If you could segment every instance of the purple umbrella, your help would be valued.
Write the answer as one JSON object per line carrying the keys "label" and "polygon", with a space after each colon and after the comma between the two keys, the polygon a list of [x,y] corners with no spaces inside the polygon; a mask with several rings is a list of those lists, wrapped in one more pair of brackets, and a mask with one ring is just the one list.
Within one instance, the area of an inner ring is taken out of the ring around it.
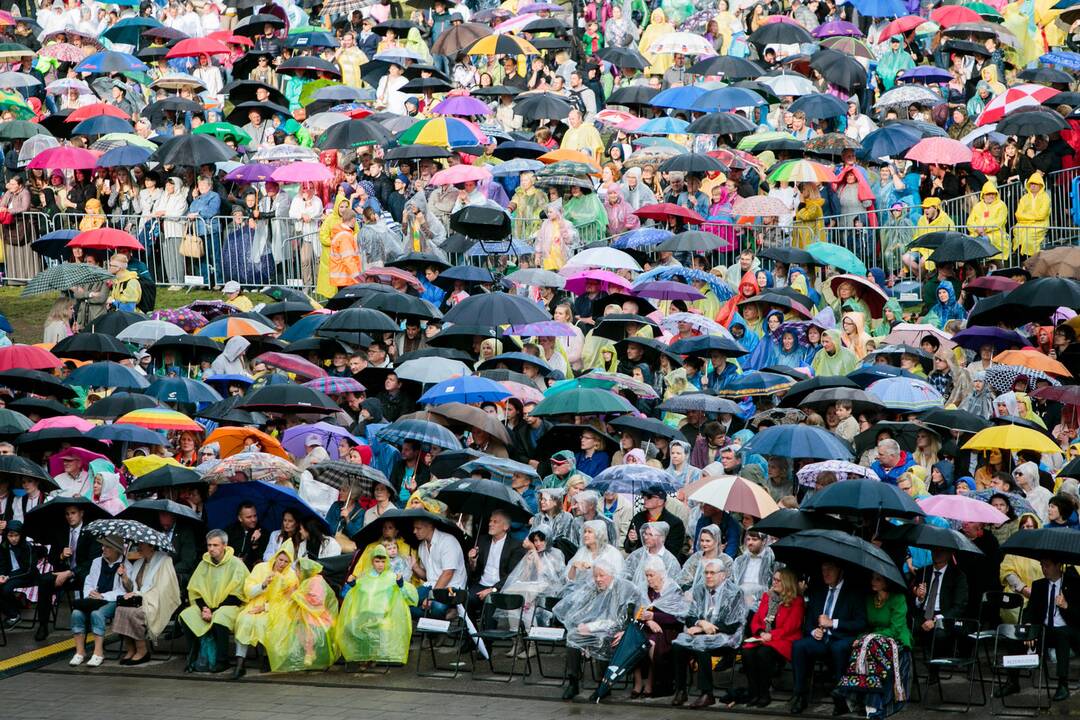
{"label": "purple umbrella", "polygon": [[932,66],[919,66],[908,70],[901,71],[897,78],[898,80],[906,82],[918,82],[930,84],[937,83],[944,83],[952,80],[952,76],[947,70]]}
{"label": "purple umbrella", "polygon": [[564,10],[564,8],[558,5],[542,2],[534,2],[518,7],[518,14],[533,13],[537,13],[546,11],[551,12],[560,12]]}
{"label": "purple umbrella", "polygon": [[254,163],[252,164],[244,165],[232,171],[225,176],[225,180],[232,182],[243,183],[248,183],[265,182],[271,179],[271,175],[276,167],[261,163]]}
{"label": "purple umbrella", "polygon": [[841,21],[834,21],[820,25],[811,33],[815,38],[822,38],[840,36],[845,36],[862,38],[863,34],[858,27],[849,22],[840,20]]}
{"label": "purple umbrella", "polygon": [[467,95],[458,95],[448,97],[441,101],[432,108],[433,112],[440,115],[459,116],[492,115],[492,111],[484,102]]}
{"label": "purple umbrella", "polygon": [[975,326],[965,329],[953,336],[952,340],[961,347],[978,352],[983,345],[993,345],[995,354],[1014,347],[1024,347],[1027,343],[1026,339],[1014,330],[1008,330],[995,327],[981,326]]}
{"label": "purple umbrella", "polygon": [[695,301],[705,298],[704,294],[687,284],[675,281],[649,281],[630,288],[632,292],[639,297],[663,300],[674,300]]}
{"label": "purple umbrella", "polygon": [[500,20],[513,16],[512,12],[503,8],[490,8],[473,13],[470,20],[479,23],[487,23],[496,19]]}
{"label": "purple umbrella", "polygon": [[188,333],[192,333],[208,323],[207,318],[198,312],[188,308],[180,308],[178,309],[169,309],[153,311],[150,315],[152,319],[170,322],[180,327]]}
{"label": "purple umbrella", "polygon": [[553,320],[515,326],[511,326],[509,334],[517,335],[525,337],[571,337],[575,335],[573,329],[565,323]]}
{"label": "purple umbrella", "polygon": [[337,460],[341,458],[338,449],[339,440],[346,439],[353,445],[367,444],[363,440],[351,434],[344,428],[324,422],[319,422],[312,424],[300,425],[287,429],[282,436],[281,444],[284,449],[296,458],[303,458],[306,454],[306,440],[308,435],[316,435],[319,439],[321,445],[325,448],[332,459]]}

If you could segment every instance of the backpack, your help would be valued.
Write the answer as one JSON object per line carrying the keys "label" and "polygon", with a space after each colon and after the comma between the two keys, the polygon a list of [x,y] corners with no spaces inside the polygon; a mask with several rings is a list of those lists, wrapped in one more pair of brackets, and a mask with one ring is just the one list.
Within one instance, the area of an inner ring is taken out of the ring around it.
{"label": "backpack", "polygon": [[152,277],[147,273],[139,273],[136,278],[140,285],[141,291],[141,295],[136,307],[137,310],[144,313],[149,313],[155,309],[157,287]]}

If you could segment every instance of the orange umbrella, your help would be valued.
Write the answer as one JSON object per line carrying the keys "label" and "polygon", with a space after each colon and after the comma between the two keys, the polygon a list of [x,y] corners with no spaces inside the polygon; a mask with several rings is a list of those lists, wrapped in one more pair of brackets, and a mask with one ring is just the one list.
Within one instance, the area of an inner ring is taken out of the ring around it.
{"label": "orange umbrella", "polygon": [[1020,350],[1007,350],[1000,353],[993,358],[994,363],[1018,366],[1034,370],[1039,370],[1047,374],[1065,377],[1072,377],[1071,372],[1061,363],[1034,349],[1024,349]]}
{"label": "orange umbrella", "polygon": [[214,430],[205,440],[202,446],[214,442],[219,444],[220,450],[219,457],[223,459],[235,455],[244,451],[246,440],[251,439],[259,443],[264,453],[271,454],[291,462],[291,458],[277,439],[257,429],[245,427],[225,427]]}
{"label": "orange umbrella", "polygon": [[580,151],[559,148],[548,152],[536,158],[546,164],[552,164],[562,161],[570,161],[583,163],[589,165],[598,173],[599,169],[596,165],[595,158]]}

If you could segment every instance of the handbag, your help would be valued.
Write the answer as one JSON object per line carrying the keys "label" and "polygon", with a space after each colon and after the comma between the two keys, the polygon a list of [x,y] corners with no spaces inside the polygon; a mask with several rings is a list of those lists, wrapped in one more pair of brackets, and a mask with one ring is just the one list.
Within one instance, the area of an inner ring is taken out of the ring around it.
{"label": "handbag", "polygon": [[143,597],[140,595],[136,595],[129,598],[119,597],[116,601],[117,607],[128,607],[137,608],[142,607],[143,601]]}
{"label": "handbag", "polygon": [[192,259],[199,259],[203,257],[204,245],[202,238],[198,235],[193,233],[187,233],[182,239],[179,246],[179,254],[184,257]]}
{"label": "handbag", "polygon": [[108,601],[101,598],[88,598],[79,598],[72,601],[72,608],[75,610],[79,610],[85,613],[89,613],[95,611],[108,603]]}
{"label": "handbag", "polygon": [[0,212],[0,224],[5,225],[9,225],[13,224],[14,220],[14,216],[11,211],[3,208]]}

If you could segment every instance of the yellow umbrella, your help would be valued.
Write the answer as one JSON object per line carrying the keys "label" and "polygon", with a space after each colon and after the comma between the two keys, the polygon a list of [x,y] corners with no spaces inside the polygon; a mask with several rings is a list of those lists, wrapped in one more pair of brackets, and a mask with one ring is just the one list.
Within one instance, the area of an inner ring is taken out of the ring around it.
{"label": "yellow umbrella", "polygon": [[1056,453],[1061,452],[1061,448],[1053,441],[1045,435],[1035,430],[1015,425],[1004,425],[985,429],[975,434],[962,448],[966,450],[992,450],[996,449],[1021,450],[1030,450],[1045,453]]}
{"label": "yellow umbrella", "polygon": [[183,467],[183,465],[171,457],[152,456],[134,456],[123,461],[124,465],[131,474],[135,477],[140,477],[164,466],[171,465],[179,467]]}

